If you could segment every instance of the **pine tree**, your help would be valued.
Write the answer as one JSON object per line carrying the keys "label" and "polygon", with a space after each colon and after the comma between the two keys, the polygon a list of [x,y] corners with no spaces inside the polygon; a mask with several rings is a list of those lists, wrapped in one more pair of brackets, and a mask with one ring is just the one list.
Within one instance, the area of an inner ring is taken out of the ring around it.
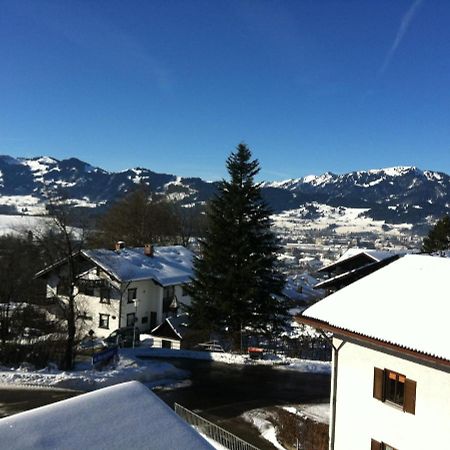
{"label": "pine tree", "polygon": [[255,183],[254,178],[260,170],[258,160],[251,160],[251,152],[245,144],[239,144],[235,152],[229,156],[226,163],[230,181],[222,180],[216,195],[210,203],[207,215],[208,225],[206,236],[202,243],[202,255],[194,264],[195,278],[191,291],[192,299],[191,322],[197,328],[227,332],[235,348],[239,346],[242,327],[250,327],[257,332],[273,331],[279,324],[283,309],[275,295],[279,295],[284,284],[284,278],[276,269],[276,254],[279,247],[276,239],[271,230],[270,211],[262,198],[260,185]]}
{"label": "pine tree", "polygon": [[448,250],[450,249],[450,216],[446,215],[441,219],[437,221],[433,228],[429,231],[428,235],[424,239],[422,247],[422,251],[425,253],[430,253]]}

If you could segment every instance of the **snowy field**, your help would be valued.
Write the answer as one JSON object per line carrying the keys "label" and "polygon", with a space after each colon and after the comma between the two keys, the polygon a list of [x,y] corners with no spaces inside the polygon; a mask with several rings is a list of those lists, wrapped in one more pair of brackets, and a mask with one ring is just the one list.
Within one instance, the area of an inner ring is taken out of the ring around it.
{"label": "snowy field", "polygon": [[24,236],[30,230],[34,233],[39,232],[43,230],[50,225],[50,219],[45,217],[36,216],[16,215],[0,215],[0,235],[5,235],[9,234],[20,235]]}
{"label": "snowy field", "polygon": [[[336,235],[343,235],[351,233],[363,233],[372,232],[378,234],[383,233],[397,236],[412,229],[412,224],[403,224],[395,225],[389,224],[389,230],[383,230],[384,221],[376,221],[369,217],[365,217],[364,214],[369,209],[359,208],[335,207],[317,203],[313,203],[303,207],[277,214],[271,216],[275,229],[289,231],[298,233],[304,231],[318,231],[325,230],[332,226]],[[308,217],[309,209],[312,205],[316,210],[316,216],[312,219]]]}

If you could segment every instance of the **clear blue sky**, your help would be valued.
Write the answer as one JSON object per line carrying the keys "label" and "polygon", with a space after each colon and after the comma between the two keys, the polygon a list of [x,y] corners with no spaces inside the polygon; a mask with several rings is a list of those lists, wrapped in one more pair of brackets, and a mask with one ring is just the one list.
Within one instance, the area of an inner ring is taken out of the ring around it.
{"label": "clear blue sky", "polygon": [[276,180],[328,171],[341,172],[398,165],[412,165],[450,173],[450,1],[446,0],[291,0],[212,0],[132,0],[128,1],[0,0],[0,153],[21,156],[50,155],[60,159],[73,156],[113,171],[142,165],[156,171],[214,179],[225,176],[224,160],[239,142],[245,141],[262,164],[262,179]]}

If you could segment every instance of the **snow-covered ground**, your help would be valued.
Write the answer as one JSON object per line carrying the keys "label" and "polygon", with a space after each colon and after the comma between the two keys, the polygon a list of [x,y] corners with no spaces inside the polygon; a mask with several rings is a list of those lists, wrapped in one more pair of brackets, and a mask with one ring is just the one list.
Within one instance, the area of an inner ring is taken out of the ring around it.
{"label": "snow-covered ground", "polygon": [[0,385],[7,386],[24,386],[47,387],[85,391],[89,391],[131,380],[137,380],[150,387],[170,385],[174,387],[185,386],[189,375],[185,371],[175,368],[172,364],[156,360],[140,359],[138,357],[181,358],[214,361],[228,364],[249,365],[270,365],[282,370],[293,370],[311,373],[330,373],[331,367],[330,362],[304,360],[271,355],[267,355],[265,359],[253,360],[249,356],[229,353],[207,352],[184,350],[158,349],[139,347],[134,349],[130,348],[120,350],[120,360],[115,364],[111,364],[102,370],[93,370],[89,363],[80,363],[76,365],[74,370],[69,372],[58,370],[52,367],[40,370],[34,370],[26,365],[14,369],[0,366]]}
{"label": "snow-covered ground", "polygon": [[310,419],[316,422],[324,423],[329,424],[330,418],[330,403],[320,403],[318,404],[306,404],[302,405],[290,406],[283,407],[285,410],[293,414]]}
{"label": "snow-covered ground", "polygon": [[[277,430],[279,423],[279,418],[276,411],[276,408],[265,409],[261,408],[248,411],[242,414],[241,417],[258,429],[262,437],[270,442],[277,449],[283,450],[286,448],[278,441]],[[330,407],[329,403],[322,403],[318,404],[307,404],[291,406],[286,406],[280,407],[289,413],[299,417],[301,419],[308,419],[318,423],[329,424],[329,411]]]}
{"label": "snow-covered ground", "polygon": [[7,386],[22,386],[47,387],[78,390],[83,391],[89,391],[131,380],[137,380],[149,387],[154,387],[174,383],[188,377],[188,373],[175,367],[169,363],[157,361],[144,361],[128,356],[121,355],[117,364],[111,364],[103,370],[94,370],[86,363],[78,364],[73,371],[67,372],[51,368],[39,370],[31,370],[27,367],[16,369],[0,368],[0,385]]}
{"label": "snow-covered ground", "polygon": [[224,352],[207,352],[187,350],[178,350],[141,347],[134,349],[123,349],[124,354],[133,354],[138,357],[140,356],[147,357],[181,358],[203,360],[219,362],[227,364],[250,365],[270,365],[282,370],[294,370],[302,372],[317,373],[331,373],[331,363],[327,361],[318,361],[306,360],[275,355],[267,355],[262,359],[251,359],[247,354],[235,354]]}
{"label": "snow-covered ground", "polygon": [[[400,224],[396,225],[390,224],[390,230],[383,230],[384,220],[376,221],[369,217],[365,217],[364,214],[369,209],[360,208],[334,207],[327,205],[313,202],[297,209],[285,211],[285,212],[271,216],[275,229],[288,230],[299,232],[303,230],[324,230],[332,226],[337,235],[342,235],[352,233],[361,233],[365,232],[384,233],[398,235],[413,228],[411,224]],[[312,221],[308,213],[312,207],[315,211],[315,215]]]}

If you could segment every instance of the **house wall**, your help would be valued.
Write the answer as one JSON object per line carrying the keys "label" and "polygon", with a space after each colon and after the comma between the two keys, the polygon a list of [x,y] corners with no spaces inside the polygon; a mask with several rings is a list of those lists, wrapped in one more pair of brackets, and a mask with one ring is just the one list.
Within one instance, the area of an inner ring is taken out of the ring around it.
{"label": "house wall", "polygon": [[[371,439],[386,443],[399,450],[420,450],[446,447],[450,441],[450,373],[355,344],[347,342],[339,350],[337,378],[337,396],[335,442],[334,450],[357,450],[370,449]],[[374,367],[393,370],[416,382],[416,407],[415,414],[406,413],[399,407],[373,398],[373,389]],[[334,338],[334,346],[337,347],[341,341]]]}
{"label": "house wall", "polygon": [[[127,325],[127,314],[135,313],[137,318],[136,325],[141,331],[150,331],[150,326],[151,312],[155,312],[157,316],[157,324],[162,323],[162,308],[163,288],[150,280],[146,280],[122,284],[122,291],[124,292],[122,302],[121,326],[123,327]],[[137,288],[136,295],[137,302],[128,303],[128,289]],[[147,323],[143,322],[143,318],[147,317]]]}
{"label": "house wall", "polygon": [[[169,314],[163,312],[163,287],[150,280],[132,282],[119,284],[111,280],[105,272],[92,268],[92,272],[107,280],[111,286],[111,297],[110,304],[100,302],[100,288],[94,289],[94,295],[90,296],[75,291],[75,300],[78,314],[87,317],[79,321],[82,335],[92,329],[99,338],[107,337],[113,331],[118,328],[127,326],[127,314],[134,314],[137,319],[136,326],[143,332],[149,332],[151,328],[151,312],[156,313],[156,322],[154,326],[159,325]],[[56,273],[49,276],[47,280],[47,297],[52,297],[56,295],[58,284],[60,280]],[[175,293],[182,309],[182,305],[191,305],[191,299],[188,295],[183,296],[183,289],[181,285],[175,285]],[[109,328],[100,328],[100,314],[109,314]],[[136,288],[136,301],[128,303],[128,290]],[[122,301],[122,308],[119,307]]]}

